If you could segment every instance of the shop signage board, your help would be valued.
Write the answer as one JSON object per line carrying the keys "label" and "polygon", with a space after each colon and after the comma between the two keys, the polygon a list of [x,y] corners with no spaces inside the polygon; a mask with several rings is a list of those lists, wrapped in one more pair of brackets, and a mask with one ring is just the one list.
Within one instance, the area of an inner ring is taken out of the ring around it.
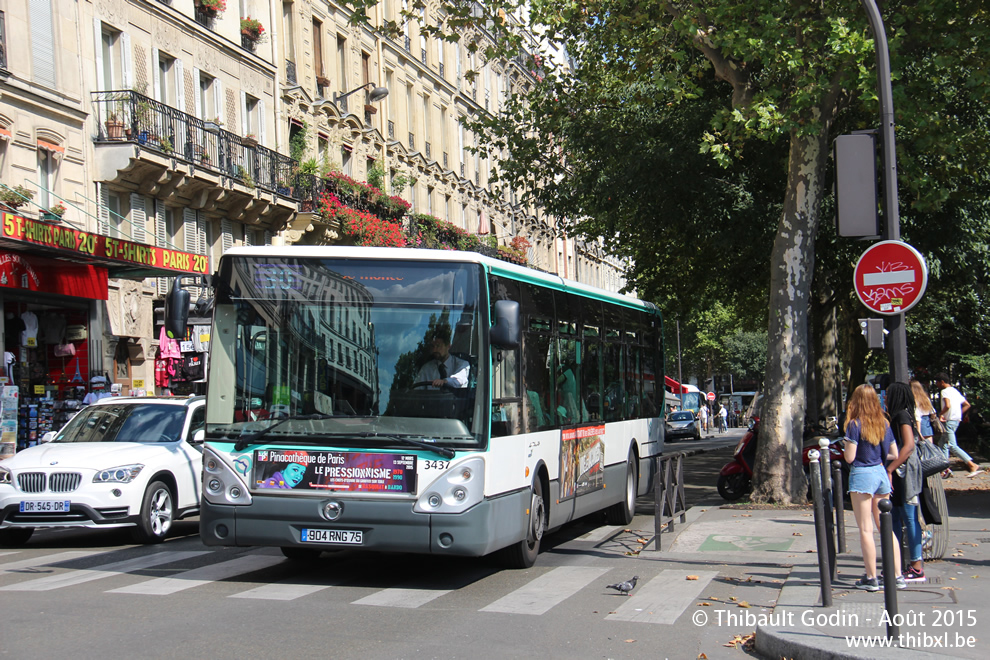
{"label": "shop signage board", "polygon": [[920,300],[926,290],[928,273],[925,259],[915,248],[901,241],[890,240],[879,242],[868,248],[861,256],[854,269],[854,288],[859,299],[869,309],[882,315],[894,315],[906,312]]}
{"label": "shop signage board", "polygon": [[113,262],[152,268],[179,274],[204,275],[209,272],[208,256],[153,246],[86,232],[69,227],[4,213],[0,233],[0,237],[9,241],[45,247],[62,253],[101,260],[102,263]]}

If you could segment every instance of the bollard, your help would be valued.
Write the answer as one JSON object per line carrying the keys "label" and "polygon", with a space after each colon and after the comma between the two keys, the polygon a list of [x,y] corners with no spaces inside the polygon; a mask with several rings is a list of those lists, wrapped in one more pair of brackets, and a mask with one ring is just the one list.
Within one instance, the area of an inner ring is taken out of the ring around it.
{"label": "bollard", "polygon": [[846,552],[846,544],[844,520],[844,498],[845,486],[843,482],[843,478],[840,461],[833,461],[832,466],[833,480],[832,478],[835,516],[835,536],[837,544],[837,554],[843,554]]}
{"label": "bollard", "polygon": [[884,594],[885,608],[888,616],[887,633],[887,639],[899,639],[899,627],[895,622],[898,613],[897,600],[897,591],[896,582],[894,578],[898,573],[895,567],[893,555],[893,545],[894,541],[892,519],[891,515],[892,505],[889,499],[883,499],[878,504],[879,511],[882,563],[884,579]]}
{"label": "bollard", "polygon": [[823,499],[825,524],[830,574],[831,580],[835,580],[837,573],[836,553],[832,490],[833,486],[831,477],[829,441],[827,438],[820,438],[819,443],[821,450],[820,461],[823,489]]}
{"label": "bollard", "polygon": [[821,587],[822,607],[832,607],[831,581],[831,569],[829,565],[829,558],[828,545],[825,526],[825,517],[819,461],[819,452],[813,449],[809,453],[809,473],[811,477],[818,558]]}

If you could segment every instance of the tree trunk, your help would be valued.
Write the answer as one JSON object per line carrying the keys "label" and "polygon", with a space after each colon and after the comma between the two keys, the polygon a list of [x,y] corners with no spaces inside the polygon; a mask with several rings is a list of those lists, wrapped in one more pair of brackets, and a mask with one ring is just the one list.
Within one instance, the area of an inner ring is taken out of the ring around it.
{"label": "tree trunk", "polygon": [[768,356],[765,379],[766,399],[763,406],[759,442],[754,475],[753,501],[789,503],[805,500],[805,480],[801,466],[801,451],[808,359],[807,322],[814,261],[814,241],[818,226],[828,141],[828,121],[824,123],[817,135],[801,135],[793,131],[790,138],[787,191],[771,259],[771,280],[769,305]]}
{"label": "tree trunk", "polygon": [[825,418],[837,416],[843,405],[841,387],[841,372],[839,332],[836,299],[832,291],[821,291],[818,295],[818,303],[819,317],[816,323],[816,353],[819,394],[818,399],[818,415]]}

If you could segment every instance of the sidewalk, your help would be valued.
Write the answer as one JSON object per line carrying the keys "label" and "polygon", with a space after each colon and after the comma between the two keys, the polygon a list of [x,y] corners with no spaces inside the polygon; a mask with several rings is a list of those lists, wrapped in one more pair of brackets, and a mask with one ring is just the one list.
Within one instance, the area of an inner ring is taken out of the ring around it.
{"label": "sidewalk", "polygon": [[755,651],[763,658],[809,660],[832,658],[908,659],[919,658],[984,658],[988,656],[986,627],[990,626],[990,521],[986,520],[986,504],[990,502],[990,473],[969,480],[959,474],[946,482],[950,521],[950,538],[944,560],[925,563],[926,581],[897,592],[898,612],[902,616],[900,644],[887,649],[883,591],[872,593],[858,590],[852,585],[863,573],[859,538],[852,511],[845,511],[847,552],[838,558],[838,574],[832,589],[833,607],[822,608],[813,514],[810,508],[768,509],[695,505],[688,512],[688,524],[675,524],[673,533],[663,534],[661,553],[649,549],[640,555],[642,559],[672,560],[691,555],[695,560],[722,561],[768,571],[784,569],[785,579],[773,608],[744,607],[736,603],[698,603],[691,617],[695,625],[713,625],[756,630]]}

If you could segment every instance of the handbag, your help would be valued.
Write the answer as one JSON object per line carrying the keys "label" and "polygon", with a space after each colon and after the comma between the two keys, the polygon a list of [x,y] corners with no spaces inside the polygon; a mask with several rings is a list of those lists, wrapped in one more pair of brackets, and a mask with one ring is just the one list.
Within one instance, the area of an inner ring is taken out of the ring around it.
{"label": "handbag", "polygon": [[938,415],[933,412],[929,414],[929,420],[932,427],[932,439],[935,445],[939,447],[944,447],[947,442],[947,430],[943,422],[940,420]]}
{"label": "handbag", "polygon": [[54,353],[55,357],[70,357],[75,356],[75,348],[73,343],[69,342],[68,343],[60,344],[55,345],[54,349]]}
{"label": "handbag", "polygon": [[949,461],[944,452],[933,443],[922,440],[915,443],[915,451],[921,463],[922,475],[926,478],[935,474],[939,474],[949,467]]}

